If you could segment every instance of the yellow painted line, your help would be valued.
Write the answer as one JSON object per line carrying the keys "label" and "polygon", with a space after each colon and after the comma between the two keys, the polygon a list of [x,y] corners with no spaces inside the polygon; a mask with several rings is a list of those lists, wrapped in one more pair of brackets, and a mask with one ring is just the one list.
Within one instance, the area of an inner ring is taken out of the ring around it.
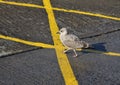
{"label": "yellow painted line", "polygon": [[115,56],[119,56],[120,58],[120,53],[110,52],[103,52],[103,54],[108,55]]}
{"label": "yellow painted line", "polygon": [[[47,48],[56,48],[52,45],[46,44],[38,42],[33,42],[21,39],[17,38],[9,37],[11,36],[0,35],[0,38],[3,39],[12,41],[24,44],[32,46],[40,47]],[[76,49],[79,51],[83,50],[83,51],[96,53],[103,54],[111,56],[119,56],[120,58],[120,53],[112,52],[105,52],[96,50],[88,49]],[[65,48],[61,46],[62,49],[66,49]],[[60,42],[59,44],[61,44]]]}
{"label": "yellow painted line", "polygon": [[69,62],[67,57],[63,52],[63,48],[64,48],[60,41],[59,40],[59,35],[58,35],[55,33],[59,31],[59,30],[57,25],[55,19],[51,4],[50,5],[50,0],[43,0],[44,5],[46,9],[46,13],[47,11],[49,21],[51,33],[53,38],[55,48],[56,52],[59,65],[64,79],[66,85],[78,85],[78,83],[75,77]]}
{"label": "yellow painted line", "polygon": [[32,46],[40,47],[47,48],[54,48],[54,46],[52,45],[42,43],[38,42],[34,42],[28,41],[21,39],[11,37],[3,35],[0,35],[0,38],[3,39],[12,41],[24,44]]}
{"label": "yellow painted line", "polygon": [[12,5],[20,6],[27,7],[40,8],[45,8],[42,6],[33,4],[23,3],[17,2],[5,1],[0,0],[0,3]]}
{"label": "yellow painted line", "polygon": [[71,13],[75,13],[85,15],[98,17],[103,18],[109,19],[116,20],[120,21],[120,18],[119,17],[115,17],[101,14],[88,12],[80,11],[74,10],[70,10],[59,8],[53,8],[53,10],[62,11]]}
{"label": "yellow painted line", "polygon": [[[120,18],[118,17],[110,16],[97,13],[86,12],[84,11],[72,10],[60,8],[56,8],[55,7],[51,8],[52,9],[58,11],[66,12],[79,14],[91,16],[103,18],[108,19],[120,21]],[[43,6],[33,4],[23,3],[14,2],[6,1],[2,1],[0,0],[0,3],[12,5],[23,6],[27,7],[40,8],[46,8]],[[50,8],[47,7],[46,9],[50,9]]]}
{"label": "yellow painted line", "polygon": [[102,54],[103,54],[111,56],[116,56],[120,57],[120,53],[112,52],[107,52],[95,50],[89,49],[76,49],[79,51],[83,50],[82,51],[97,53]]}

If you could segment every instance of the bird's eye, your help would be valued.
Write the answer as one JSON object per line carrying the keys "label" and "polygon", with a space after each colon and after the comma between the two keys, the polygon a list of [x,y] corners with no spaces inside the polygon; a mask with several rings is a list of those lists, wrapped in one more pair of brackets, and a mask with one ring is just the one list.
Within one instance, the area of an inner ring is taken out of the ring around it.
{"label": "bird's eye", "polygon": [[63,32],[62,29],[61,32]]}

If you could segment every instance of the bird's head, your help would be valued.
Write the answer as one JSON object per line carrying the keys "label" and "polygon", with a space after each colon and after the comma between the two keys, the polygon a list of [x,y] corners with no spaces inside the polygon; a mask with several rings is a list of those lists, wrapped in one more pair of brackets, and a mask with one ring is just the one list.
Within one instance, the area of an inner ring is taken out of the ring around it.
{"label": "bird's head", "polygon": [[61,28],[59,32],[56,33],[60,34],[65,35],[67,34],[67,28]]}

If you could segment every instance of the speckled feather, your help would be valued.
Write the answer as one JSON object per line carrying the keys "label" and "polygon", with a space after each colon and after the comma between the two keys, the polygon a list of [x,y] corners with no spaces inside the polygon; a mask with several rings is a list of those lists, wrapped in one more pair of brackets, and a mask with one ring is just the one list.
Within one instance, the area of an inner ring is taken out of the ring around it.
{"label": "speckled feather", "polygon": [[[81,41],[76,35],[70,34],[62,34],[61,32],[60,39],[64,46],[68,47],[69,48],[75,48],[73,49],[80,48],[86,48],[90,45],[84,41]],[[67,30],[66,29],[66,31],[67,31]]]}

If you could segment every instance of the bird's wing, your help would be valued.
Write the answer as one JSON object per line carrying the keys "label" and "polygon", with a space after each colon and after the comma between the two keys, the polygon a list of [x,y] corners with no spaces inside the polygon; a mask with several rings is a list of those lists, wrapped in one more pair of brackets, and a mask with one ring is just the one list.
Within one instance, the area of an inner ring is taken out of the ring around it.
{"label": "bird's wing", "polygon": [[75,35],[71,34],[66,36],[66,40],[73,41],[79,41],[79,38]]}
{"label": "bird's wing", "polygon": [[80,41],[78,37],[74,35],[67,35],[66,38],[63,43],[64,43],[65,46],[72,48],[86,48],[88,45],[89,44],[83,41]]}
{"label": "bird's wing", "polygon": [[89,44],[83,41],[74,41],[68,40],[64,40],[63,44],[68,47],[71,48],[88,48],[89,46]]}
{"label": "bird's wing", "polygon": [[65,40],[63,42],[64,45],[70,48],[76,48],[77,45],[79,41],[79,38],[76,36],[71,34],[66,36],[65,35]]}

